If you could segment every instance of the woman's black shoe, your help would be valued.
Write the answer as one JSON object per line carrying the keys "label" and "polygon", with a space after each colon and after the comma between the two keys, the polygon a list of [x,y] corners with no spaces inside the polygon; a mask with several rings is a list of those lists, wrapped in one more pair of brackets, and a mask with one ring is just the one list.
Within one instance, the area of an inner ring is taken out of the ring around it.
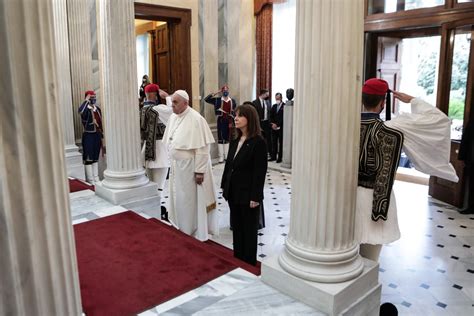
{"label": "woman's black shoe", "polygon": [[169,221],[168,218],[168,213],[165,206],[161,206],[161,220],[168,221]]}

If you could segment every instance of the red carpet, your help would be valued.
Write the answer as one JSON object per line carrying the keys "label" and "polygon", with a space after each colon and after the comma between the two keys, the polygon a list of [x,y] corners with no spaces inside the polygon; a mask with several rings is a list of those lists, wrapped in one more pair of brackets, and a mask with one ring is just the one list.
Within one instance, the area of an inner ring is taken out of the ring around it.
{"label": "red carpet", "polygon": [[100,315],[134,315],[200,286],[236,268],[235,264],[216,255],[207,249],[206,245],[173,229],[162,223],[155,223],[129,211],[123,213],[75,225],[74,226],[83,311],[89,316]]}
{"label": "red carpet", "polygon": [[[211,240],[206,241],[204,244],[196,239],[193,239],[197,247],[204,247],[206,251],[211,251],[215,255],[219,256],[223,259],[231,262],[237,266],[249,272],[258,276],[261,274],[261,263],[258,261],[256,266],[251,265],[234,257],[233,254],[233,250]],[[150,221],[158,224],[163,226],[163,227],[176,232],[182,236],[188,237],[187,235],[183,234],[173,227],[162,223],[162,222],[155,218],[151,218]]]}
{"label": "red carpet", "polygon": [[211,240],[204,242],[209,245],[213,250],[215,254],[232,262],[241,268],[249,272],[258,276],[261,274],[261,262],[257,260],[257,265],[255,266],[252,265],[233,257],[233,250]]}
{"label": "red carpet", "polygon": [[89,189],[90,190],[95,191],[95,190],[94,186],[84,182],[78,179],[69,179],[68,178],[69,182],[70,193],[80,191]]}

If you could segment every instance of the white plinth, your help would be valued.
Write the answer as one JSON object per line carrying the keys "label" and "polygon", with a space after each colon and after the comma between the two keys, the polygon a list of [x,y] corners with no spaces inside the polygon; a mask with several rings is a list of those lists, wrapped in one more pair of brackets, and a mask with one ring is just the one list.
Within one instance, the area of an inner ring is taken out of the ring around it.
{"label": "white plinth", "polygon": [[284,108],[284,117],[283,140],[283,154],[281,166],[287,169],[291,169],[292,165],[292,156],[293,134],[293,101],[288,101]]}
{"label": "white plinth", "polygon": [[67,149],[65,153],[66,161],[67,173],[69,177],[73,177],[79,179],[85,180],[85,174],[84,167],[82,159],[82,153],[81,155],[78,151],[72,152],[68,152]]}
{"label": "white plinth", "polygon": [[140,213],[144,213],[154,218],[161,219],[161,197],[157,195],[155,196],[140,200],[124,204],[122,204],[123,207]]}
{"label": "white plinth", "polygon": [[378,282],[378,263],[364,259],[364,271],[360,276],[350,281],[339,283],[321,283],[306,281],[296,277],[288,273],[282,269],[278,262],[278,256],[274,256],[269,258],[262,263],[262,281],[267,284],[292,297],[314,308],[330,315],[378,315],[381,296],[381,286]]}
{"label": "white plinth", "polygon": [[158,185],[155,183],[150,181],[145,185],[139,187],[127,189],[113,189],[107,188],[103,186],[102,182],[95,184],[95,191],[97,195],[116,205],[120,205],[124,204],[138,201],[151,198],[158,195]]}

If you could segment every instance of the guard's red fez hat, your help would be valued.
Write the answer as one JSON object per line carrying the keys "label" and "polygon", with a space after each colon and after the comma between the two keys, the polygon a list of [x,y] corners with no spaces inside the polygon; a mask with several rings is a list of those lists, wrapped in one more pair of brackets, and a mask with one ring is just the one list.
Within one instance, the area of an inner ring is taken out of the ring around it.
{"label": "guard's red fez hat", "polygon": [[85,97],[89,96],[87,95],[95,96],[96,94],[93,90],[89,90],[85,92]]}
{"label": "guard's red fez hat", "polygon": [[367,94],[384,96],[389,90],[389,86],[387,82],[384,80],[376,78],[371,78],[366,81],[363,86],[362,91],[362,92]]}
{"label": "guard's red fez hat", "polygon": [[145,93],[158,93],[159,91],[159,86],[156,84],[151,83],[146,86],[144,90],[145,90]]}

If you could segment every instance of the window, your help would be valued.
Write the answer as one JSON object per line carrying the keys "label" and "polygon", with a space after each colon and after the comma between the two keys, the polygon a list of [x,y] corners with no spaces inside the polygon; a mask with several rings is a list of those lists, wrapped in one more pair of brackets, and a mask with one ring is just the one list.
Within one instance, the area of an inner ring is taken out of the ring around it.
{"label": "window", "polygon": [[449,108],[448,115],[452,121],[451,132],[451,138],[457,140],[461,139],[462,135],[466,94],[468,70],[470,48],[471,34],[470,27],[468,28],[458,28],[455,33],[454,44],[453,57],[451,71],[451,82],[449,94]]}
{"label": "window", "polygon": [[[405,92],[413,96],[420,97],[434,106],[436,105],[439,65],[439,54],[440,50],[441,36],[424,37],[410,38],[403,39],[402,44],[401,70],[400,91]],[[410,104],[400,103],[398,108],[400,112],[409,112],[411,108]]]}
{"label": "window", "polygon": [[142,79],[143,75],[150,75],[149,72],[149,37],[148,33],[136,36],[136,41],[137,63],[137,80],[138,90],[142,83]]}
{"label": "window", "polygon": [[[273,10],[272,59],[272,93],[280,92],[283,96],[283,100],[286,100],[286,90],[289,88],[294,88],[295,82],[294,78],[295,68],[295,57],[296,13],[296,0],[289,0],[283,3],[273,5]],[[271,97],[274,102],[274,95]]]}
{"label": "window", "polygon": [[[387,13],[391,13],[395,12],[402,11],[440,6],[444,5],[445,1],[443,0],[368,0],[368,14]],[[463,0],[469,2],[474,0]]]}

